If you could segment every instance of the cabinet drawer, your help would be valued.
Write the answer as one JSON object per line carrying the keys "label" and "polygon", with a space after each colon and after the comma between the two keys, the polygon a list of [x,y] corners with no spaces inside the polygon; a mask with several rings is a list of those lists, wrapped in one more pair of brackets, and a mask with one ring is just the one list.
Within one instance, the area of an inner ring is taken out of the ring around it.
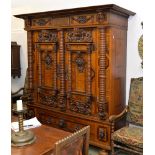
{"label": "cabinet drawer", "polygon": [[57,113],[53,111],[52,112],[50,111],[38,108],[36,110],[36,115],[39,121],[43,124],[44,124],[57,128],[71,132],[74,132],[80,129],[85,126],[90,125],[90,144],[95,145],[99,147],[105,147],[108,149],[110,149],[110,125],[102,123],[102,124],[95,122],[86,120],[82,120],[79,118],[72,117],[66,114],[58,113]]}
{"label": "cabinet drawer", "polygon": [[42,124],[44,124],[58,128],[68,131],[73,132],[78,130],[85,126],[86,125],[82,125],[78,123],[76,123],[73,121],[71,120],[73,119],[67,119],[66,117],[62,116],[58,116],[54,114],[53,115],[45,110],[37,110],[36,114],[37,116],[37,117]]}

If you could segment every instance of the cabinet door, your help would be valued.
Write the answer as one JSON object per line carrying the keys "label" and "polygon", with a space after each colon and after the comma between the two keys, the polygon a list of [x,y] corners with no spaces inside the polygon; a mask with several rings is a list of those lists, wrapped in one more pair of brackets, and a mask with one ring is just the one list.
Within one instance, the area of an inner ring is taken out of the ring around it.
{"label": "cabinet door", "polygon": [[37,62],[37,73],[38,77],[37,81],[38,89],[38,102],[41,104],[43,104],[56,107],[57,105],[58,92],[57,85],[57,47],[56,43],[36,43]]}
{"label": "cabinet door", "polygon": [[[65,48],[66,48],[65,57],[66,84],[67,102],[68,106],[71,111],[83,114],[88,115],[95,113],[95,108],[94,104],[96,104],[96,94],[97,96],[95,89],[96,89],[95,84],[96,86],[96,71],[97,67],[96,60],[96,54],[94,50],[94,45],[92,41],[91,31],[78,30],[80,31],[76,32],[78,31],[67,32],[65,37],[66,41]],[[94,60],[96,62],[91,62]],[[90,34],[90,39],[89,37]],[[81,40],[79,39],[82,38]]]}

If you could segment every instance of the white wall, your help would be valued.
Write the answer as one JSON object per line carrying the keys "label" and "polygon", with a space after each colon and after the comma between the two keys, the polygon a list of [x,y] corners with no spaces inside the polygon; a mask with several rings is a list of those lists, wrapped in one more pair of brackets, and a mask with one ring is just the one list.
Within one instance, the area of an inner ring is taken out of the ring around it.
{"label": "white wall", "polygon": [[[143,71],[141,68],[141,60],[138,54],[138,51],[137,46],[138,40],[142,33],[141,21],[143,21],[143,11],[142,4],[143,3],[138,0],[130,0],[126,1],[122,0],[89,0],[85,1],[79,0],[66,0],[68,1],[62,0],[12,0],[12,15],[17,14],[48,11],[55,10],[80,7],[98,5],[111,4],[115,4],[130,10],[136,13],[136,15],[129,18],[128,23],[128,28],[127,49],[127,70],[126,97],[126,103],[127,103],[129,91],[130,78],[133,77],[138,77],[143,75]],[[11,83],[12,90],[13,92],[24,85],[25,71],[27,67],[27,47],[26,49],[27,43],[26,33],[23,29],[24,25],[24,23],[22,19],[18,19],[12,16],[11,36],[11,40],[13,41],[17,41],[18,44],[21,45],[21,71],[22,75],[21,78],[18,78],[12,79],[12,85]]]}

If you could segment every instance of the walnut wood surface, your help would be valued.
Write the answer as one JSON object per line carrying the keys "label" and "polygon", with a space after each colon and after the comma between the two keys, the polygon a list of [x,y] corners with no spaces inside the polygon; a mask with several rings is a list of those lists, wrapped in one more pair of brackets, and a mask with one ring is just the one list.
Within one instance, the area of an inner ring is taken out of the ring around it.
{"label": "walnut wood surface", "polygon": [[111,115],[116,115],[122,111],[125,107],[126,75],[126,51],[127,35],[128,17],[135,14],[135,13],[113,4],[105,5],[71,9],[19,15],[14,16],[25,20],[25,30],[28,31],[28,63],[29,91],[31,92],[32,100],[28,102],[29,111],[28,116],[31,117],[37,116],[42,123],[65,130],[73,132],[87,125],[90,125],[90,144],[100,147],[107,150],[111,149],[110,137],[111,135],[111,123],[108,118]]}
{"label": "walnut wood surface", "polygon": [[11,150],[11,155],[32,155],[30,154],[37,155],[49,155],[53,152],[54,146],[56,141],[60,140],[70,135],[71,133],[51,127],[49,127],[45,125],[41,125],[41,126],[36,128],[30,129],[35,135],[36,137],[36,141],[32,144],[26,146],[18,147],[12,147]]}

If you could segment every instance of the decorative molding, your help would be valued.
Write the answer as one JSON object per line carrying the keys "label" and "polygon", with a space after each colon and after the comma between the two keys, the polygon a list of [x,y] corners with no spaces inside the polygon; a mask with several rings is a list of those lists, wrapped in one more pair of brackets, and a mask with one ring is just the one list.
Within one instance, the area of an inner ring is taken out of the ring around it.
{"label": "decorative molding", "polygon": [[82,16],[72,17],[71,19],[79,23],[80,24],[84,24],[88,22],[89,20],[93,18],[93,16],[88,17],[84,15]]}
{"label": "decorative molding", "polygon": [[58,40],[57,33],[49,30],[43,30],[39,32],[38,37],[38,42],[57,42]]}
{"label": "decorative molding", "polygon": [[82,29],[76,29],[73,31],[69,31],[65,34],[67,35],[66,42],[93,42],[92,33],[92,31],[90,31]]}

